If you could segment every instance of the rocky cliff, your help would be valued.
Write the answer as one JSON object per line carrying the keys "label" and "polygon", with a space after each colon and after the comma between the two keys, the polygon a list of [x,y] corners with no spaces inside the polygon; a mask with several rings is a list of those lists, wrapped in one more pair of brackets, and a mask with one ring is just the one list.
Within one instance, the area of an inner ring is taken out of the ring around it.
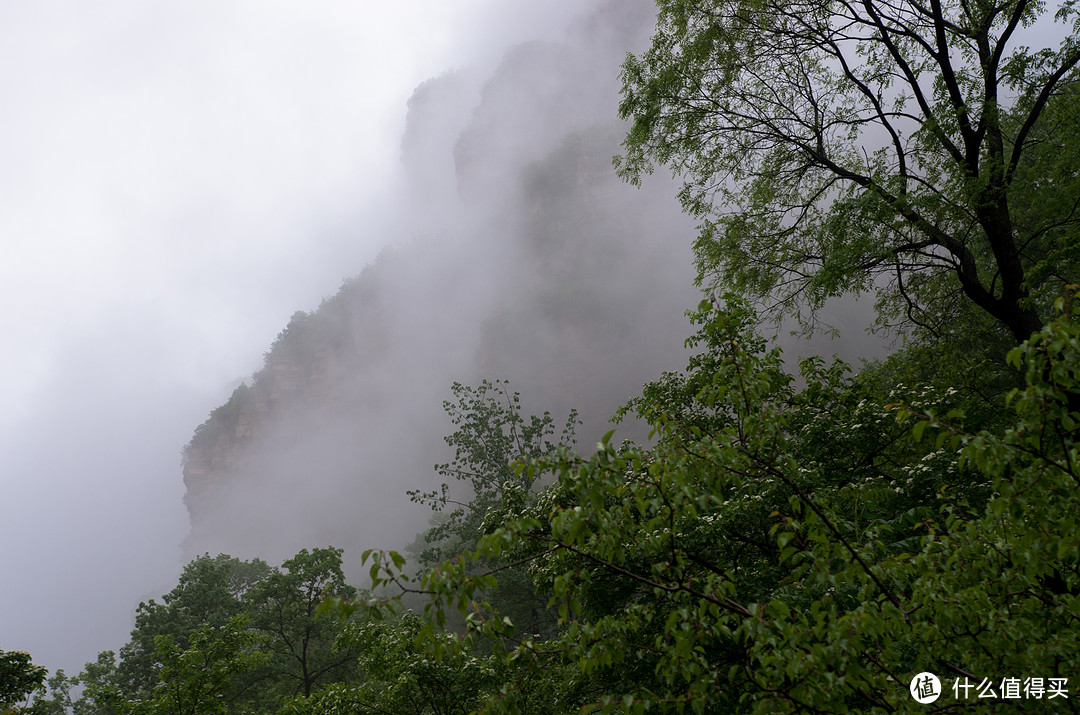
{"label": "rocky cliff", "polygon": [[691,284],[691,223],[679,213],[672,185],[660,180],[639,191],[620,182],[610,167],[624,128],[615,123],[618,63],[648,29],[648,3],[605,3],[557,43],[533,43],[512,49],[484,82],[469,79],[467,73],[447,74],[419,86],[410,104],[401,156],[413,186],[409,220],[400,223],[409,240],[386,236],[395,246],[311,312],[297,312],[266,354],[265,364],[198,428],[184,452],[184,476],[192,530],[185,549],[191,554],[207,551],[280,558],[303,546],[331,543],[347,547],[399,547],[424,525],[427,513],[407,501],[406,489],[429,488],[437,480],[431,465],[445,458],[441,437],[452,429],[440,410],[452,382],[508,377],[533,411],[579,409],[586,420],[581,440],[589,445],[606,429],[606,416],[650,378],[682,364],[681,343],[689,329],[681,314],[698,300]]}

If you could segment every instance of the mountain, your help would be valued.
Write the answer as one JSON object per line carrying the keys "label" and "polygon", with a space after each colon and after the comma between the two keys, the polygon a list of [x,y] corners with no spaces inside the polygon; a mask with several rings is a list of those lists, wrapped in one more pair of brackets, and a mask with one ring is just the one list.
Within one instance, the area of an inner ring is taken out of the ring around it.
{"label": "mountain", "polygon": [[616,120],[619,64],[627,51],[641,47],[652,26],[650,3],[603,2],[567,32],[562,42],[531,42],[511,48],[486,78],[469,71],[450,72],[419,85],[410,101],[401,147],[410,193],[401,203],[398,233],[383,240],[394,245],[311,312],[297,312],[266,353],[264,366],[199,427],[182,454],[191,531],[184,548],[189,556],[207,551],[281,559],[308,545],[399,548],[426,524],[427,510],[410,503],[405,490],[432,487],[438,480],[432,466],[447,457],[441,437],[452,430],[441,409],[453,382],[475,383],[484,378],[508,378],[532,412],[551,410],[557,417],[576,407],[584,418],[579,441],[588,446],[607,430],[606,417],[646,381],[683,363],[681,343],[690,330],[682,313],[699,299],[692,285],[690,246],[694,228],[673,199],[675,185],[658,180],[639,190],[624,184],[612,172],[611,157],[618,152],[623,128]]}
{"label": "mountain", "polygon": [[[552,412],[558,423],[572,407],[584,418],[578,442],[586,450],[609,429],[608,416],[647,381],[686,364],[682,344],[692,330],[683,314],[702,298],[693,285],[691,246],[696,231],[675,200],[677,185],[659,176],[634,188],[616,178],[611,165],[626,130],[617,117],[620,65],[627,52],[647,47],[656,8],[647,0],[602,0],[567,29],[561,42],[535,41],[512,47],[488,73],[468,69],[444,73],[419,85],[409,101],[400,154],[409,189],[399,203],[385,207],[397,230],[378,239],[392,246],[312,312],[297,312],[266,353],[264,366],[198,428],[182,455],[191,532],[184,546],[188,557],[207,551],[280,561],[306,546],[337,544],[355,559],[363,548],[400,548],[424,527],[430,512],[408,501],[406,490],[434,488],[439,481],[432,465],[450,459],[442,437],[453,430],[441,407],[455,381],[473,385],[484,379],[509,379],[530,413]],[[799,349],[829,353],[839,348],[848,358],[880,351],[880,344],[848,333],[844,344],[802,343]],[[833,323],[869,324],[868,306],[833,309]],[[620,426],[618,438],[646,438],[633,424]]]}

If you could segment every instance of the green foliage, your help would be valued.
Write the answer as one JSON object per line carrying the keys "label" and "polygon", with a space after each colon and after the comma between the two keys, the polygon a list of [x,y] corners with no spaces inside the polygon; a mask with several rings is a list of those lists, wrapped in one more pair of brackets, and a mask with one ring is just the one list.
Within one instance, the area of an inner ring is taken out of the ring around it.
{"label": "green foliage", "polygon": [[[40,698],[34,707],[42,715],[56,715],[70,707],[76,715],[138,715],[142,713],[231,713],[272,712],[297,694],[308,695],[329,682],[348,682],[355,678],[356,652],[347,647],[338,648],[336,642],[345,625],[336,620],[316,616],[319,605],[327,597],[355,600],[358,592],[344,581],[341,548],[304,549],[275,569],[258,559],[243,561],[226,555],[198,557],[186,566],[176,587],[161,600],[139,604],[131,641],[121,650],[119,663],[113,651],[104,652],[76,678],[55,680],[52,698]],[[82,697],[72,701],[68,693],[74,685],[83,685]]]}
{"label": "green foliage", "polygon": [[[410,549],[421,567],[431,568],[446,560],[474,550],[479,538],[511,515],[518,514],[535,499],[535,473],[518,467],[574,444],[578,420],[576,411],[570,411],[556,442],[554,420],[550,414],[523,416],[520,394],[509,391],[508,381],[484,381],[475,388],[455,383],[452,387],[456,400],[443,402],[451,423],[458,429],[444,439],[455,451],[454,461],[435,466],[439,474],[469,484],[473,497],[467,502],[450,500],[448,485],[444,483],[438,491],[428,493],[408,492],[413,501],[428,504],[436,513],[432,520],[433,526],[419,536]],[[525,570],[508,563],[525,555],[515,553],[511,559],[489,559],[482,568],[502,568],[498,593],[491,594],[492,601],[504,616],[533,634],[551,632],[554,620],[545,605],[546,599],[536,596],[535,587]]]}
{"label": "green foliage", "polygon": [[[529,498],[534,482],[531,472],[514,469],[515,463],[552,454],[559,445],[572,445],[578,420],[576,410],[568,415],[558,441],[551,441],[555,428],[553,419],[547,411],[541,416],[523,417],[520,393],[509,391],[508,381],[484,381],[476,388],[455,383],[451,386],[456,401],[444,401],[443,406],[456,431],[444,439],[455,451],[454,461],[434,466],[442,477],[466,483],[471,487],[471,499],[467,502],[451,500],[446,482],[435,492],[409,491],[412,501],[429,505],[433,511],[442,512],[440,520],[423,536],[424,546],[419,547],[419,562],[428,567],[464,551],[474,548],[485,518],[491,510],[520,508]],[[448,512],[444,511],[449,504],[455,507]]]}
{"label": "green foliage", "polygon": [[186,647],[191,633],[203,626],[221,627],[244,611],[244,595],[270,573],[270,566],[258,559],[247,562],[223,554],[213,557],[205,554],[190,562],[180,575],[177,586],[158,603],[154,600],[139,604],[135,617],[135,625],[130,642],[121,649],[117,676],[125,692],[133,696],[147,693],[158,680],[157,638],[170,635],[180,647]]}
{"label": "green foliage", "polygon": [[[430,658],[439,658],[447,613],[458,613],[470,634],[492,645],[509,670],[480,710],[523,713],[526,684],[547,677],[563,711],[580,708],[605,712],[922,712],[907,690],[914,673],[929,671],[974,681],[1012,677],[1069,678],[1080,654],[1080,555],[1077,432],[1080,421],[1080,329],[1064,301],[1062,316],[1009,356],[1025,373],[1026,389],[1014,393],[1009,425],[979,432],[964,430],[963,396],[955,390],[897,385],[883,395],[876,380],[849,376],[845,365],[813,359],[803,363],[804,389],[795,391],[776,351],[766,352],[752,331],[753,315],[736,301],[721,311],[706,303],[700,307],[698,344],[707,348],[687,374],[667,374],[627,408],[649,417],[657,437],[654,446],[614,445],[607,436],[590,458],[577,457],[565,448],[532,464],[535,471],[552,471],[557,480],[532,503],[481,538],[475,552],[444,563],[421,577],[416,589],[401,579],[402,558],[374,558],[373,576],[429,595],[421,637]],[[543,639],[521,632],[486,596],[497,591],[500,572],[479,573],[471,565],[526,552],[530,577],[559,616],[558,632]],[[983,705],[946,693],[943,703],[951,710]],[[1052,711],[1057,702],[1029,700],[1024,709]]]}
{"label": "green foliage", "polygon": [[292,688],[283,687],[283,695],[310,695],[320,683],[347,677],[353,670],[356,654],[351,648],[334,648],[340,627],[333,619],[318,617],[317,609],[325,598],[356,599],[357,590],[346,584],[342,568],[342,550],[335,548],[317,548],[309,552],[305,549],[262,578],[244,597],[246,611],[251,617],[251,626],[267,637],[265,644],[273,658],[270,662],[270,678],[280,683],[292,683]]}
{"label": "green foliage", "polygon": [[115,651],[104,651],[99,653],[95,662],[87,663],[75,681],[83,686],[82,697],[73,702],[73,712],[77,715],[120,715],[127,712],[124,692],[118,672]]}
{"label": "green foliage", "polygon": [[659,18],[651,49],[626,61],[620,116],[631,121],[619,172],[635,183],[658,162],[669,166],[686,181],[680,197],[686,210],[703,221],[696,247],[700,282],[770,299],[771,307],[785,312],[818,307],[828,298],[849,291],[878,290],[885,322],[898,321],[940,332],[967,303],[990,315],[1019,342],[1039,328],[1050,297],[1076,279],[1077,194],[1073,133],[1055,134],[1075,121],[1074,69],[1080,60],[1075,3],[1057,2],[1057,20],[1074,26],[1057,50],[1018,47],[1016,30],[1050,14],[1044,4],[1022,0],[998,4],[959,2],[919,4],[714,0],[658,0]]}
{"label": "green foliage", "polygon": [[435,658],[417,643],[423,625],[415,614],[407,614],[399,619],[387,621],[354,621],[344,633],[341,642],[361,654],[358,666],[364,678],[355,684],[335,684],[308,698],[296,698],[284,708],[285,715],[327,715],[338,712],[385,714],[470,712],[479,706],[490,693],[497,691],[505,676],[505,662],[492,656],[477,656],[467,642],[450,633],[442,633],[423,643],[429,647],[438,646],[439,656]]}
{"label": "green foliage", "polygon": [[[1059,295],[1062,285],[1075,282],[1080,271],[1080,226],[1075,217],[1077,198],[1080,194],[1080,175],[1074,168],[1080,164],[1080,144],[1073,139],[1080,131],[1080,86],[1074,73],[1070,82],[1049,98],[1039,123],[1032,129],[1030,147],[1018,164],[1012,186],[1013,194],[1024,199],[1014,203],[1014,222],[1035,239],[1029,253],[1034,263],[1028,273],[1029,285],[1038,303],[1048,306]],[[1014,123],[1019,118],[1009,117]]]}
{"label": "green foliage", "polygon": [[[950,679],[1000,688],[1003,678],[1072,679],[1080,662],[1080,449],[1080,322],[1074,314],[1074,287],[1055,303],[1059,317],[1007,356],[1023,386],[1008,393],[1008,412],[984,406],[1006,383],[989,380],[982,396],[938,382],[910,382],[923,352],[903,352],[854,376],[843,362],[804,359],[797,378],[785,371],[782,356],[755,332],[755,312],[731,295],[722,307],[706,300],[691,316],[699,327],[687,371],[665,373],[618,412],[647,420],[654,430],[649,445],[617,444],[608,433],[589,457],[572,452],[573,413],[558,444],[550,416],[521,418],[520,398],[498,383],[454,388],[458,403],[447,403],[456,458],[438,469],[472,485],[475,496],[452,523],[453,555],[415,577],[399,552],[369,550],[361,556],[380,599],[366,601],[344,581],[339,548],[304,550],[278,568],[221,556],[194,560],[163,604],[141,604],[132,640],[119,664],[106,652],[75,681],[59,675],[29,709],[44,715],[121,715],[284,711],[292,715],[441,712],[696,712],[770,713],[924,712],[907,690],[914,673],[936,672],[946,685],[939,707],[957,711],[984,706],[983,699],[954,695]],[[423,614],[403,613],[397,601],[405,594],[424,596]],[[142,681],[132,677],[148,637],[154,645]],[[1056,712],[1057,700],[1026,698],[1024,710]],[[445,492],[413,497],[441,510],[450,503]],[[72,702],[68,692],[78,682],[85,696]]]}
{"label": "green foliage", "polygon": [[236,677],[252,670],[267,660],[267,655],[259,649],[261,638],[247,628],[247,615],[238,615],[221,626],[205,625],[193,631],[187,639],[187,646],[181,646],[171,634],[155,637],[155,656],[160,665],[157,683],[148,700],[127,702],[126,710],[134,715],[219,715],[228,711],[227,695],[234,689]]}
{"label": "green foliage", "polygon": [[185,460],[189,458],[192,452],[197,446],[212,445],[224,435],[235,432],[242,408],[249,398],[249,387],[245,381],[237,386],[226,403],[214,409],[207,420],[197,427],[190,442],[184,448],[182,453]]}
{"label": "green foliage", "polygon": [[44,686],[39,689],[34,698],[33,704],[29,707],[23,711],[35,715],[66,715],[73,710],[73,702],[70,690],[78,685],[78,678],[69,678],[61,668],[53,675],[48,677]]}
{"label": "green foliage", "polygon": [[28,701],[31,694],[43,688],[47,675],[47,669],[33,664],[30,654],[23,651],[0,651],[0,712],[5,713],[22,711],[20,704]]}

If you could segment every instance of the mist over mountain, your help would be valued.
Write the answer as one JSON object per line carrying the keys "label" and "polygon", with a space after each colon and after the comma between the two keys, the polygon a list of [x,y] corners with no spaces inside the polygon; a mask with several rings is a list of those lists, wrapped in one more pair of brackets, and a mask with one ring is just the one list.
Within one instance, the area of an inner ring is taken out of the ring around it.
{"label": "mist over mountain", "polygon": [[400,153],[409,183],[397,236],[384,237],[393,246],[312,312],[297,312],[266,354],[265,365],[198,429],[184,452],[185,498],[192,526],[185,553],[219,552],[276,559],[313,544],[399,547],[425,525],[426,509],[409,503],[406,489],[430,488],[437,479],[432,464],[445,458],[441,437],[449,431],[442,407],[452,383],[507,377],[532,409],[562,414],[577,407],[586,422],[579,434],[584,444],[596,441],[613,409],[650,377],[681,362],[681,342],[690,330],[681,314],[698,300],[692,285],[689,245],[693,227],[672,199],[672,185],[657,181],[639,191],[621,183],[610,168],[623,130],[614,120],[620,58],[643,41],[651,19],[648,2],[604,4],[561,43],[531,42],[511,48],[489,77],[478,77],[466,70],[440,75],[418,86],[411,100]]}
{"label": "mist over mountain", "polygon": [[[621,59],[646,42],[654,19],[650,2],[600,2],[557,42],[527,42],[511,48],[487,77],[465,68],[422,82],[411,98],[400,151],[409,186],[397,207],[397,234],[384,237],[392,247],[313,311],[296,313],[266,354],[265,365],[199,427],[184,451],[184,476],[191,531],[183,549],[189,557],[205,552],[279,560],[306,546],[332,544],[346,547],[346,559],[369,547],[400,548],[424,527],[429,512],[408,500],[407,489],[432,489],[439,481],[432,465],[448,458],[442,438],[451,429],[441,407],[455,381],[473,385],[485,378],[509,379],[531,412],[551,411],[559,422],[572,407],[583,416],[578,442],[588,448],[608,429],[609,415],[645,382],[684,363],[682,343],[691,330],[683,313],[701,298],[693,287],[690,248],[695,228],[674,200],[675,185],[658,177],[639,190],[620,182],[611,168],[625,129],[616,119]],[[629,424],[619,436],[642,438]]]}
{"label": "mist over mountain", "polygon": [[[0,715],[278,711],[285,714],[653,710],[898,709],[949,694],[933,671],[947,664],[956,698],[984,674],[1003,673],[999,699],[1065,694],[1080,630],[1061,618],[1079,594],[1075,441],[1080,410],[1076,174],[1077,26],[1058,50],[1002,52],[1011,80],[965,53],[930,53],[948,76],[986,77],[963,87],[987,132],[970,133],[945,104],[918,103],[925,116],[881,111],[881,102],[904,72],[859,65],[875,44],[902,69],[929,47],[993,46],[995,27],[1044,14],[1041,4],[985,24],[968,6],[908,26],[907,10],[873,2],[803,21],[779,6],[668,4],[651,0],[452,1],[363,8],[332,3],[251,11],[228,2],[183,13],[171,2],[147,11],[128,0],[111,0],[108,23],[73,13],[67,26],[35,8],[1,31],[25,67],[40,61],[42,83],[0,73],[17,118],[2,135],[30,147],[0,171],[13,298],[5,331],[12,344],[0,446],[0,574]],[[848,11],[864,17],[866,35],[833,32]],[[997,102],[1019,77],[1041,91]],[[1040,633],[1033,647],[1017,650],[1015,633]],[[877,152],[876,123],[893,139]]]}
{"label": "mist over mountain", "polygon": [[[74,672],[99,651],[119,648],[130,634],[135,604],[165,594],[188,559],[207,550],[278,561],[304,547],[338,543],[351,561],[366,547],[400,547],[424,527],[431,512],[408,501],[406,490],[435,486],[451,425],[440,407],[454,383],[506,377],[524,396],[527,411],[582,411],[579,447],[590,451],[613,409],[662,371],[686,365],[681,342],[691,329],[682,313],[700,300],[691,280],[692,221],[678,211],[675,183],[656,175],[639,191],[618,181],[610,167],[625,130],[617,120],[620,65],[627,51],[647,47],[656,7],[645,0],[552,0],[506,4],[483,0],[363,7],[330,2],[251,8],[233,1],[203,6],[111,0],[93,10],[64,0],[58,4],[12,8],[0,30],[11,58],[0,81],[6,100],[0,231],[4,236],[9,357],[1,388],[5,429],[0,444],[2,571],[8,581],[28,585],[0,593],[0,649],[26,649],[49,668]],[[175,453],[187,442],[182,476]],[[78,606],[71,606],[71,584],[80,584]]]}

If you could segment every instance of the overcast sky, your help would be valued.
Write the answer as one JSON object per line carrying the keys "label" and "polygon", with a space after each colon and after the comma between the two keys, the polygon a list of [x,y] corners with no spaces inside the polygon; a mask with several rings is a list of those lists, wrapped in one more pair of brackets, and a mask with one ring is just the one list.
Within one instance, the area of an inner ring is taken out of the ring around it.
{"label": "overcast sky", "polygon": [[117,649],[126,641],[136,603],[170,589],[181,565],[178,544],[188,530],[178,452],[211,409],[225,400],[234,384],[260,367],[263,353],[294,311],[313,309],[393,238],[385,198],[392,194],[407,98],[418,83],[447,69],[491,63],[515,41],[552,33],[585,4],[579,0],[405,0],[395,3],[336,0],[0,0],[0,403],[0,650],[29,650],[39,664],[76,673],[102,649]]}

